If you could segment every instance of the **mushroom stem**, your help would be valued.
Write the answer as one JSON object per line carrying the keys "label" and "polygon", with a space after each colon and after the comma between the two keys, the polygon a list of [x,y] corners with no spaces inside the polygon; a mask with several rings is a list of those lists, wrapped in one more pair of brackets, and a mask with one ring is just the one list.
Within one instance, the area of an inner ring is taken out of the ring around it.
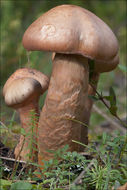
{"label": "mushroom stem", "polygon": [[36,100],[29,104],[26,105],[28,106],[23,106],[22,108],[18,108],[17,110],[20,116],[20,118],[21,124],[25,134],[20,136],[20,140],[15,149],[15,156],[16,158],[19,157],[19,159],[25,160],[29,160],[35,162],[37,162],[37,153],[38,155],[37,148],[37,132],[39,116],[38,100]]}
{"label": "mushroom stem", "polygon": [[73,140],[81,141],[81,130],[84,135],[82,141],[83,143],[87,144],[88,141],[87,136],[87,127],[82,126],[77,122],[71,120],[75,119],[85,123],[85,112],[86,108],[85,103],[88,99],[88,80],[89,76],[88,65],[88,59],[83,57],[79,55],[61,54],[56,54],[53,63],[53,68],[49,86],[48,92],[43,109],[42,110],[39,122],[38,133],[38,144],[39,148],[38,159],[40,165],[43,165],[42,160],[48,160],[54,156],[46,150],[56,150],[68,144],[70,151],[82,151],[83,147],[71,141]]}

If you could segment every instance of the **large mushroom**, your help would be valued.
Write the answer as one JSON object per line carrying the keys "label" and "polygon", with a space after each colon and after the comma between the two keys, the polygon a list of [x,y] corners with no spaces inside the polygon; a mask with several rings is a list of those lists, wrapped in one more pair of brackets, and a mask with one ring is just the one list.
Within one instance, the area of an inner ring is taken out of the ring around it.
{"label": "large mushroom", "polygon": [[[111,71],[116,68],[117,64],[119,63],[118,48],[118,43],[116,37],[108,26],[104,22],[91,12],[83,8],[73,5],[61,5],[50,10],[41,16],[28,27],[23,37],[23,45],[27,51],[33,51],[37,50],[42,51],[48,51],[55,52],[53,60],[53,67],[47,95],[44,106],[41,113],[39,124],[38,133],[39,155],[38,153],[39,164],[43,164],[42,160],[48,160],[53,156],[46,150],[56,150],[62,147],[66,144],[68,144],[71,151],[75,150],[78,151],[82,151],[82,146],[72,142],[73,139],[87,144],[87,128],[78,123],[71,120],[75,119],[85,123],[89,123],[87,117],[89,116],[92,103],[88,98],[88,88],[90,68],[92,68],[93,75],[93,79],[95,78],[97,84],[99,73]],[[89,91],[91,94],[91,86],[89,86]],[[95,60],[90,62],[89,60]]]}
{"label": "large mushroom", "polygon": [[25,160],[37,161],[37,131],[39,115],[39,107],[38,103],[40,95],[41,95],[47,90],[49,81],[48,77],[42,73],[34,69],[24,68],[20,69],[19,69],[11,75],[5,84],[3,89],[3,93],[5,101],[6,104],[10,107],[14,108],[19,113],[22,126],[24,129],[25,134],[20,136],[20,140],[15,149],[15,157],[20,159]]}

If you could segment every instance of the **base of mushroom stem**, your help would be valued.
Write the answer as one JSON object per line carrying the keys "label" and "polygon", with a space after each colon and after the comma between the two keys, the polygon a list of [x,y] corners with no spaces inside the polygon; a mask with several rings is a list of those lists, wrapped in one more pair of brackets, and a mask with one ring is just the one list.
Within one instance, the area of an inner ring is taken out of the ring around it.
{"label": "base of mushroom stem", "polygon": [[19,160],[30,162],[36,162],[37,164],[37,158],[38,156],[37,157],[38,153],[37,150],[32,150],[31,154],[30,152],[30,149],[28,147],[28,142],[25,142],[25,139],[23,135],[20,136],[20,141],[17,145],[14,152],[15,158]]}
{"label": "base of mushroom stem", "polygon": [[[34,172],[36,177],[37,176],[39,179],[42,179],[42,176],[45,176],[45,174],[47,171],[45,170],[45,167],[44,167],[43,157],[41,157],[39,159],[42,160],[42,162],[41,162],[41,167],[40,164],[39,164],[38,168]],[[53,157],[48,158],[45,161],[47,161],[47,162],[50,161],[50,159],[53,159]],[[62,159],[60,159],[58,158],[59,161],[59,165],[62,162]],[[79,154],[83,155],[84,154],[84,152],[79,152]],[[52,169],[54,169],[56,166],[55,165],[51,168],[50,169],[52,170]],[[69,150],[68,150],[69,151]],[[39,166],[40,166],[40,167]]]}

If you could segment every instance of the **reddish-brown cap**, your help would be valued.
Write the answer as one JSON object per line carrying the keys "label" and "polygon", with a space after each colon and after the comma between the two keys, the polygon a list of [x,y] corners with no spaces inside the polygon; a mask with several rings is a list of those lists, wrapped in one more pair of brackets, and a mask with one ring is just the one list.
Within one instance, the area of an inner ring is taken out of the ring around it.
{"label": "reddish-brown cap", "polygon": [[14,108],[18,108],[23,106],[24,104],[28,104],[33,100],[38,100],[39,96],[41,95],[42,89],[42,88],[39,82],[36,80],[32,78],[20,78],[12,81],[12,82],[8,87],[5,92],[4,99],[5,99],[5,103],[9,106]]}
{"label": "reddish-brown cap", "polygon": [[116,38],[111,29],[99,18],[96,15],[85,9],[74,5],[62,5],[54,8],[50,10],[41,16],[34,22],[29,26],[25,33],[23,37],[23,46],[29,51],[39,50],[50,51],[58,53],[76,54],[80,54],[91,59],[95,59],[95,71],[100,72],[104,72],[109,71],[115,68],[119,62],[118,49],[118,43]]}
{"label": "reddish-brown cap", "polygon": [[21,78],[26,78],[26,77],[35,79],[36,80],[41,84],[42,88],[41,90],[43,91],[40,93],[44,93],[47,89],[49,84],[49,80],[48,76],[47,76],[41,72],[35,69],[27,68],[21,68],[17,70],[9,77],[9,78],[6,82],[3,89],[3,95],[5,95],[5,93],[8,88],[13,81],[13,80]]}

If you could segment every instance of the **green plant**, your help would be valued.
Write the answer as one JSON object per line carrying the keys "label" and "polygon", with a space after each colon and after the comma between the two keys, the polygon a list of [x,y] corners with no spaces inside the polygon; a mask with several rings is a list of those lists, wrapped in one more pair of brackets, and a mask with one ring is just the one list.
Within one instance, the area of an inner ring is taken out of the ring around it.
{"label": "green plant", "polygon": [[[111,114],[113,116],[125,127],[127,128],[127,124],[124,123],[120,118],[117,113],[118,108],[117,106],[116,95],[114,90],[111,86],[109,90],[109,94],[108,96],[104,96],[102,92],[100,93],[96,90],[93,84],[94,84],[94,82],[93,80],[90,84],[95,92],[96,94],[95,96],[93,95],[88,96],[93,100],[96,101],[101,101],[109,111]],[[108,102],[108,103],[105,101],[106,99]]]}
{"label": "green plant", "polygon": [[[87,169],[82,179],[82,183],[83,184],[79,185],[85,188],[100,190],[105,189],[105,190],[110,189],[115,186],[116,183],[120,185],[124,184],[126,181],[127,176],[126,171],[127,173],[126,166],[126,161],[127,161],[126,157],[127,145],[126,148],[123,153],[122,151],[126,137],[122,136],[118,133],[116,133],[116,137],[112,137],[112,136],[105,133],[103,133],[102,137],[98,137],[98,139],[96,142],[92,142],[88,145],[83,145],[86,149],[87,154],[94,158],[94,160],[90,168]],[[76,152],[67,152],[68,146],[66,146],[62,149],[61,149],[54,153],[54,159],[45,162],[43,171],[45,175],[42,175],[43,182],[43,186],[44,184],[48,184],[50,189],[60,188],[65,186],[72,183],[82,170],[84,170],[91,163],[91,159],[88,159],[82,155]],[[122,155],[122,161],[121,158],[121,153]],[[74,143],[78,143],[80,142],[76,142]],[[61,160],[63,161],[58,161]]]}
{"label": "green plant", "polygon": [[32,110],[30,112],[30,120],[28,124],[29,126],[27,134],[23,129],[22,127],[22,133],[24,136],[24,137],[29,139],[28,146],[27,148],[29,149],[29,153],[26,155],[29,159],[31,162],[34,153],[38,151],[37,146],[37,133],[34,132],[38,130],[37,129],[39,117],[35,112],[36,111]]}
{"label": "green plant", "polygon": [[[20,158],[20,156],[21,152],[24,146],[25,140],[25,138],[29,139],[28,143],[28,147],[27,147],[29,151],[26,155],[29,159],[28,160],[24,166],[24,170],[25,168],[29,168],[29,169],[28,173],[30,178],[31,174],[33,171],[31,170],[33,165],[32,164],[31,159],[32,161],[32,157],[36,156],[33,154],[37,152],[37,141],[35,139],[37,138],[35,133],[34,132],[38,124],[38,117],[34,110],[31,110],[30,113],[30,120],[28,124],[29,128],[27,134],[26,132],[22,127],[21,130],[21,135],[25,136],[24,137],[24,140],[23,140],[21,148],[18,155],[17,155],[14,165],[12,173],[10,177],[8,178],[11,179],[15,178],[15,175],[19,164],[20,163],[16,161]],[[29,162],[31,162],[31,165],[29,165]],[[33,146],[34,145],[36,146]]]}
{"label": "green plant", "polygon": [[[54,159],[49,161],[45,161],[43,172],[42,174],[40,173],[42,181],[40,184],[33,185],[28,187],[42,190],[45,186],[49,189],[63,189],[67,187],[73,190],[75,189],[83,189],[81,188],[92,190],[92,189],[99,190],[105,190],[110,189],[113,187],[117,187],[124,184],[126,182],[127,174],[126,164],[127,160],[126,156],[127,146],[123,148],[126,136],[121,136],[117,131],[114,137],[105,133],[103,135],[98,137],[96,142],[92,142],[88,145],[82,145],[85,146],[86,157],[76,152],[68,152],[68,145],[59,150],[54,153]],[[24,179],[30,179],[25,182],[24,180],[24,185],[28,185],[29,181],[36,178],[30,174],[27,170],[27,174],[24,174]],[[80,186],[79,181],[75,183],[75,179],[85,170],[84,174],[80,180]],[[10,186],[17,187],[19,182],[13,183],[15,182],[11,181]],[[7,185],[5,180],[3,187],[8,186],[8,182]],[[38,164],[32,164],[38,168]],[[93,160],[91,165],[90,166],[91,160]],[[80,143],[79,141],[74,143]],[[122,153],[122,158],[120,157]],[[48,151],[53,152],[54,151]]]}
{"label": "green plant", "polygon": [[[113,137],[105,133],[104,132],[100,140],[99,138],[98,140],[99,146],[95,145],[88,145],[90,146],[89,148],[87,147],[89,151],[93,154],[96,159],[91,169],[89,170],[88,171],[86,176],[85,174],[84,182],[90,184],[90,185],[98,190],[105,189],[105,190],[110,189],[114,186],[115,186],[116,182],[120,184],[124,184],[126,181],[127,175],[126,164],[127,160],[126,156],[127,146],[125,147],[124,152],[122,152],[126,136],[120,136],[120,134],[116,133],[116,137]],[[121,158],[121,153],[122,155],[122,161]]]}

